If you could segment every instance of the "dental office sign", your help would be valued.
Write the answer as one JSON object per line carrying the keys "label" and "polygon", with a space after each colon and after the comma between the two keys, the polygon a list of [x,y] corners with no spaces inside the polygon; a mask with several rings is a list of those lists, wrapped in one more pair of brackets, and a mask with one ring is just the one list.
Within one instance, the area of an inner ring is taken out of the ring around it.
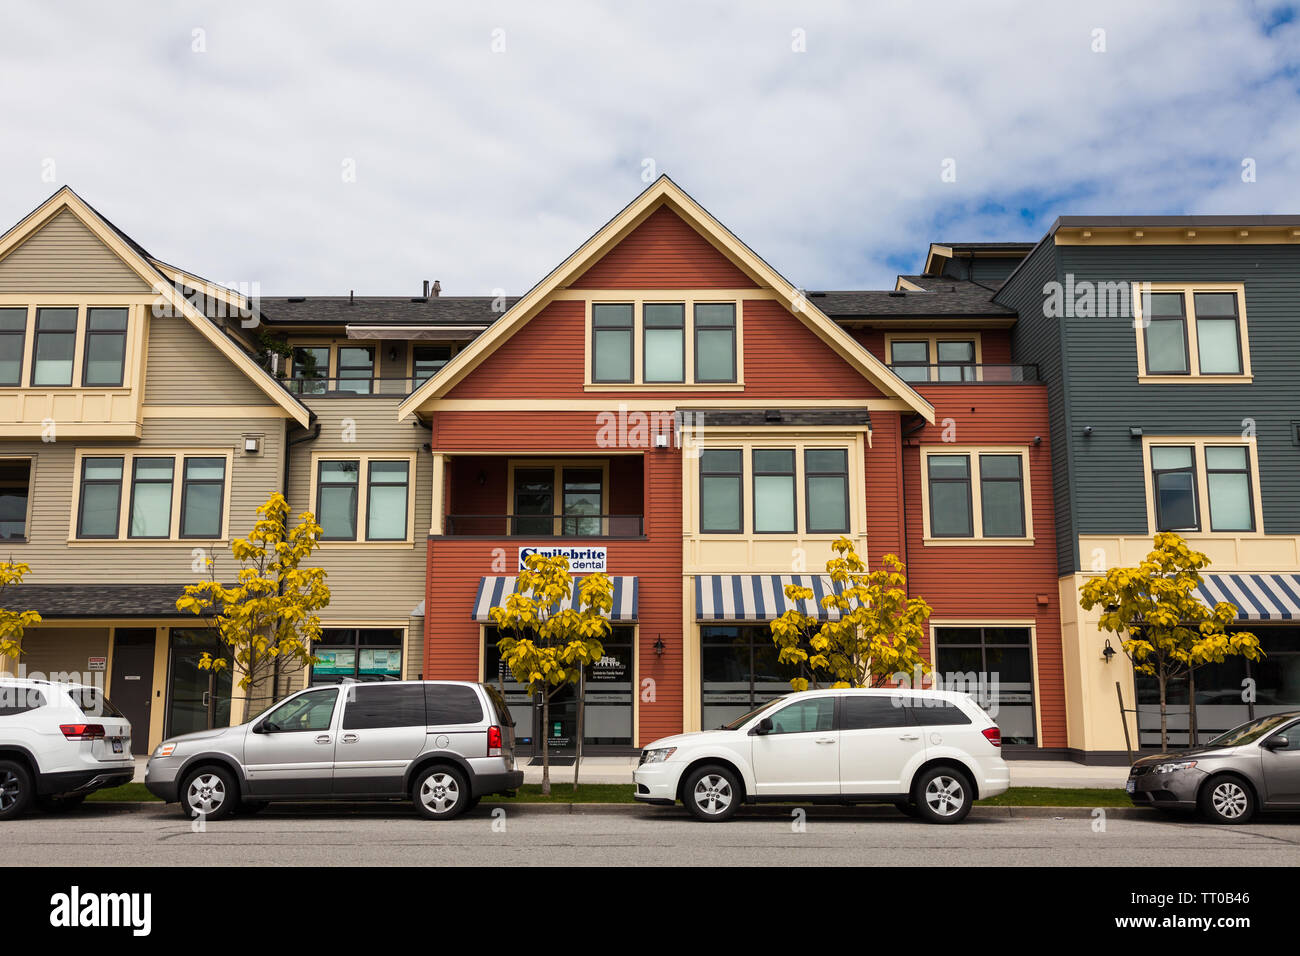
{"label": "dental office sign", "polygon": [[568,558],[571,573],[605,572],[607,568],[607,549],[603,547],[520,547],[519,552],[519,570],[525,570],[525,562],[528,557],[535,554],[547,557],[562,555]]}

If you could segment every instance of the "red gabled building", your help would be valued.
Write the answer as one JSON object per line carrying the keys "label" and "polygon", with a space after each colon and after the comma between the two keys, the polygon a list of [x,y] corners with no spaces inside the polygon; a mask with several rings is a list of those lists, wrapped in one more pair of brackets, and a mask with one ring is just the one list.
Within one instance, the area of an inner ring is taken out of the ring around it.
{"label": "red gabled building", "polygon": [[[399,418],[413,414],[429,427],[434,480],[425,605],[424,677],[499,679],[489,608],[512,588],[524,553],[555,547],[615,578],[615,608],[606,657],[587,678],[586,751],[626,751],[667,734],[719,724],[788,689],[789,672],[777,660],[766,622],[784,611],[783,584],[795,579],[818,589],[831,542],[846,534],[875,567],[887,552],[908,563],[911,589],[934,607],[927,656],[940,672],[983,682],[1011,751],[1066,747],[1047,399],[1031,368],[1010,365],[1009,328],[1015,319],[974,276],[1015,264],[1026,248],[933,247],[924,276],[902,277],[895,292],[805,294],[785,280],[665,176],[652,185],[399,406]],[[574,740],[576,706],[552,704],[550,727],[539,728],[526,694],[503,675],[523,739],[545,732],[561,746]]]}

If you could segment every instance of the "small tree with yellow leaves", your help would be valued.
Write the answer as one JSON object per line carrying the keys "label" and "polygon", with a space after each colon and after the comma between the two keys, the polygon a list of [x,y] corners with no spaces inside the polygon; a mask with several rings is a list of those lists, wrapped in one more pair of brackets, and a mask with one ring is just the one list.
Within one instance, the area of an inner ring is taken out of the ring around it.
{"label": "small tree with yellow leaves", "polygon": [[[880,687],[899,674],[923,674],[931,670],[920,653],[931,608],[923,599],[907,595],[905,567],[894,554],[883,555],[880,568],[871,572],[848,537],[841,537],[831,545],[836,555],[827,560],[826,569],[834,588],[821,600],[822,607],[839,612],[836,619],[821,620],[802,611],[797,602],[813,599],[813,589],[793,584],[784,587],[791,606],[770,625],[780,662],[805,667],[818,687],[823,681],[834,687]],[[810,680],[801,676],[790,681],[794,690],[807,690]]]}
{"label": "small tree with yellow leaves", "polygon": [[205,618],[217,634],[226,653],[218,657],[204,652],[198,667],[216,672],[230,670],[244,693],[243,721],[252,716],[253,692],[269,681],[272,685],[264,696],[272,701],[278,696],[277,677],[284,677],[317,662],[310,649],[322,630],[316,612],[328,605],[330,596],[325,569],[299,567],[318,546],[322,530],[311,513],[301,513],[297,527],[288,528],[289,506],[283,495],[276,493],[257,509],[258,519],[248,537],[232,540],[231,553],[240,566],[235,584],[228,587],[217,581],[214,559],[208,558],[209,579],[186,587],[184,595],[175,602],[178,610]]}
{"label": "small tree with yellow leaves", "polygon": [[567,556],[534,554],[525,559],[525,569],[519,572],[516,587],[501,606],[491,608],[489,614],[499,630],[507,634],[496,643],[502,660],[517,682],[527,686],[530,693],[541,698],[542,713],[541,737],[543,765],[542,793],[550,795],[549,754],[550,701],[561,688],[578,683],[584,668],[605,656],[602,641],[609,633],[613,598],[612,582],[606,574],[597,572],[583,576],[578,583],[577,598],[570,607],[558,609],[561,602],[571,598],[575,590]]}
{"label": "small tree with yellow leaves", "polygon": [[13,610],[7,606],[9,602],[4,597],[5,590],[12,585],[20,584],[24,576],[30,572],[30,566],[22,562],[0,561],[0,658],[12,658],[16,660],[21,652],[21,642],[26,628],[41,622],[41,615],[33,610]]}
{"label": "small tree with yellow leaves", "polygon": [[1154,548],[1137,567],[1114,568],[1080,585],[1080,600],[1082,609],[1103,608],[1097,627],[1120,637],[1123,649],[1138,673],[1155,677],[1159,686],[1161,747],[1168,751],[1167,690],[1169,682],[1205,664],[1222,662],[1226,657],[1240,655],[1255,661],[1262,656],[1258,636],[1246,631],[1227,632],[1226,627],[1236,620],[1239,608],[1229,602],[1218,602],[1212,608],[1194,595],[1202,580],[1199,572],[1211,563],[1205,554],[1192,550],[1181,536],[1167,531],[1154,535]]}

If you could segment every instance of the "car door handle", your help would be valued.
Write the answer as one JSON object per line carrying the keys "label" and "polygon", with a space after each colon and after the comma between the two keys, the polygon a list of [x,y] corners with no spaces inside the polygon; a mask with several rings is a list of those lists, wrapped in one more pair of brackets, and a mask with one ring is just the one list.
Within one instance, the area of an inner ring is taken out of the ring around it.
{"label": "car door handle", "polygon": [[354,734],[345,734],[341,739],[343,743],[353,743],[358,740],[358,736]]}
{"label": "car door handle", "polygon": [[328,744],[331,740],[331,736],[327,734],[323,734],[317,736],[314,741],[318,744]]}
{"label": "car door handle", "polygon": [[898,739],[905,741],[914,741],[919,739],[919,736],[914,734],[909,735],[901,735]]}
{"label": "car door handle", "polygon": [[819,738],[815,740],[817,744],[831,744],[835,742],[835,738]]}

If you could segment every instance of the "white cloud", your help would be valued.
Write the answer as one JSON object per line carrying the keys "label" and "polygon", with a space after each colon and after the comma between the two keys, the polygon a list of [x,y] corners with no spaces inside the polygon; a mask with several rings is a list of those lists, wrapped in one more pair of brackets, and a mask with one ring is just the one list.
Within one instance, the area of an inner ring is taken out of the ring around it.
{"label": "white cloud", "polygon": [[[1299,26],[1292,22],[1265,36],[1257,6],[1217,3],[947,4],[430,3],[122,4],[9,4],[0,36],[0,221],[12,223],[55,188],[40,178],[43,159],[54,159],[57,175],[154,253],[216,279],[260,282],[264,293],[407,294],[436,277],[449,295],[528,288],[642,188],[642,160],[649,157],[791,280],[809,288],[888,287],[895,271],[884,260],[901,255],[916,269],[931,239],[1037,238],[1056,214],[1295,211],[1294,186],[1300,179]],[[1239,181],[1243,157],[1257,159],[1258,182]],[[957,182],[940,182],[940,162],[957,162]],[[791,52],[794,29],[806,30],[807,53]],[[1092,53],[1094,27],[1106,30],[1106,53]],[[191,52],[195,29],[205,30],[206,53]],[[357,182],[343,182],[342,163],[356,162]],[[490,49],[497,28],[504,30],[505,53]]]}

